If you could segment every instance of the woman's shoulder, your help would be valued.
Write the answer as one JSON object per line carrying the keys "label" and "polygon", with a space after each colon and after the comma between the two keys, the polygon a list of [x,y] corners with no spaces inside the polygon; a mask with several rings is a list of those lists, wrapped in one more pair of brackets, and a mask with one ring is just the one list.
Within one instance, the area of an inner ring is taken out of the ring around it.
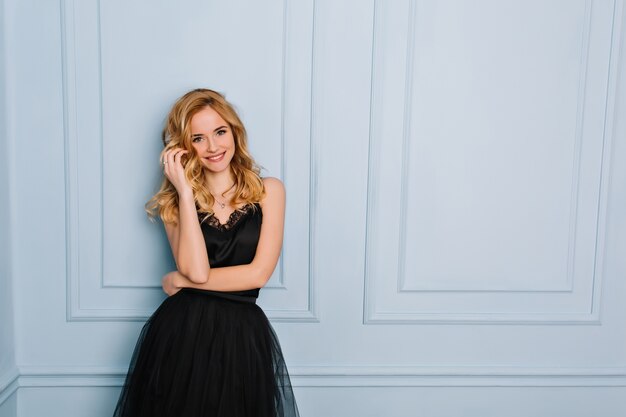
{"label": "woman's shoulder", "polygon": [[263,177],[261,178],[266,188],[267,187],[274,188],[278,187],[282,187],[284,188],[283,182],[278,178],[274,177]]}
{"label": "woman's shoulder", "polygon": [[260,203],[261,207],[269,201],[272,205],[280,201],[284,201],[285,195],[285,188],[283,182],[279,178],[273,177],[262,177],[265,189],[265,195]]}

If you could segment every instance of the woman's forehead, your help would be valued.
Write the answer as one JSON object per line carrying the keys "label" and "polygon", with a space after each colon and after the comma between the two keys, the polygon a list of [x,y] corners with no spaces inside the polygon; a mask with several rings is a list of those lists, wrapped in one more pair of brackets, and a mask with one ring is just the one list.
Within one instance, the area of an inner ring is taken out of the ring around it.
{"label": "woman's forehead", "polygon": [[210,107],[205,107],[194,115],[191,120],[191,129],[200,131],[201,130],[207,130],[211,131],[216,128],[222,126],[228,126],[228,124],[215,110]]}

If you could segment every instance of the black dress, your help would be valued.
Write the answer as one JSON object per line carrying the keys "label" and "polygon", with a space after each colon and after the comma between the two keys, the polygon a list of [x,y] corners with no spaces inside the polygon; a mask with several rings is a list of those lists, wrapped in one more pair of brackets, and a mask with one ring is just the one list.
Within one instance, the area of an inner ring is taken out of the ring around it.
{"label": "black dress", "polygon": [[[127,374],[113,417],[295,417],[299,416],[287,369],[276,334],[263,311],[255,302],[260,290],[220,292],[190,288],[184,288],[165,299],[144,325],[138,338]],[[211,268],[251,263],[255,255],[262,221],[262,210],[258,203],[250,203],[232,213],[226,224],[221,224],[214,215],[201,223]]]}

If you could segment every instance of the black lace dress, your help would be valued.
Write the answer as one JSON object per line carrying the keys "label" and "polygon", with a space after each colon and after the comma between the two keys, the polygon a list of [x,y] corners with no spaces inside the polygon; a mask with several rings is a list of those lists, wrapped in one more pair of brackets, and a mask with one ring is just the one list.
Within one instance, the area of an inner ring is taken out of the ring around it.
{"label": "black lace dress", "polygon": [[[145,323],[136,344],[125,381],[113,417],[295,417],[299,416],[287,369],[276,334],[263,311],[255,302],[260,290],[220,292],[190,288],[184,288],[166,299]],[[214,215],[201,223],[211,267],[220,267],[250,263],[254,259],[262,221],[262,210],[258,203],[248,204],[232,213],[226,224],[221,224]]]}

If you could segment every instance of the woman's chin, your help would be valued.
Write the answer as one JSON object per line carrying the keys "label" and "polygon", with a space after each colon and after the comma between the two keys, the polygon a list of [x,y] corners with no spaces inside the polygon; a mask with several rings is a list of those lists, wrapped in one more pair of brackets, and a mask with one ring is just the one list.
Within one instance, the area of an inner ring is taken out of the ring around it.
{"label": "woman's chin", "polygon": [[218,173],[228,169],[230,165],[230,163],[224,163],[216,164],[208,162],[207,162],[203,160],[203,164],[205,169],[213,173]]}

